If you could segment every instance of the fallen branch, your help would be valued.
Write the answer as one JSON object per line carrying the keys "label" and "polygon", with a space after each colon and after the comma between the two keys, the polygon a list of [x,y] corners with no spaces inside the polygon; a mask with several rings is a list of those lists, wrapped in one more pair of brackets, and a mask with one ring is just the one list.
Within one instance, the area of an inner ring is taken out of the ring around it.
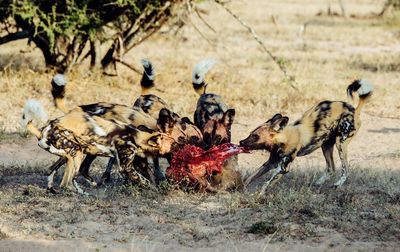
{"label": "fallen branch", "polygon": [[123,65],[127,67],[133,71],[140,75],[143,73],[128,63],[118,58],[115,58],[115,61],[122,64]]}
{"label": "fallen branch", "polygon": [[14,33],[10,33],[2,37],[0,37],[0,45],[13,41],[23,39],[28,38],[30,34],[30,32],[26,30],[22,30],[24,31],[19,31]]}
{"label": "fallen branch", "polygon": [[297,84],[296,79],[295,81],[295,76],[291,75],[289,75],[286,67],[284,63],[284,62],[274,55],[272,53],[265,45],[258,36],[254,29],[242,20],[238,15],[233,12],[227,7],[226,7],[225,3],[219,0],[214,0],[216,3],[222,7],[232,16],[243,26],[250,32],[253,37],[258,43],[260,45],[264,52],[266,52],[271,59],[275,62],[283,73],[285,77],[288,81],[291,87],[297,91],[299,91],[298,89],[293,83]]}

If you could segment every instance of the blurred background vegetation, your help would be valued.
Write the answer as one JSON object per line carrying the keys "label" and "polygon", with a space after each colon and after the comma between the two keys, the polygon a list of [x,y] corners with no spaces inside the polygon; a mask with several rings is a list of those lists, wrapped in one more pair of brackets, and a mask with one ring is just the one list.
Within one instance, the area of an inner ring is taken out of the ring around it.
{"label": "blurred background vegetation", "polygon": [[[115,74],[117,61],[123,64],[122,56],[156,32],[167,22],[190,9],[191,0],[82,0],[78,1],[70,0],[2,0],[0,6],[0,45],[17,40],[29,38],[28,44],[32,43],[42,51],[46,66],[62,72],[68,71],[75,65],[90,57],[90,68],[101,68],[111,74]],[[100,51],[100,47],[106,44],[108,49]]]}

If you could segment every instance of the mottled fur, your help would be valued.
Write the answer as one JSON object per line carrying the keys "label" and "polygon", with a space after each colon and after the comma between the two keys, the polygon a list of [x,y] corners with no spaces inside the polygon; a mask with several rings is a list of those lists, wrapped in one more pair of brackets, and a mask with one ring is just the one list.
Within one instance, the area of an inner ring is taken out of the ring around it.
{"label": "mottled fur", "polygon": [[271,152],[269,160],[253,175],[245,182],[248,184],[252,183],[269,170],[273,170],[273,175],[264,185],[261,193],[264,193],[268,185],[284,174],[288,172],[288,166],[294,160],[296,156],[302,156],[307,155],[321,147],[327,164],[326,173],[317,181],[318,185],[324,183],[332,174],[335,169],[333,159],[333,148],[336,144],[342,164],[342,170],[340,178],[335,184],[335,186],[340,186],[346,181],[348,169],[347,151],[348,145],[359,129],[361,123],[360,118],[360,112],[363,105],[372,93],[372,86],[364,80],[355,80],[348,88],[348,94],[352,94],[357,91],[359,92],[359,102],[357,108],[347,103],[339,101],[325,101],[321,102],[304,113],[300,119],[287,126],[289,118],[281,115],[277,114],[256,129],[245,139],[240,142],[240,145],[252,149],[265,149]]}
{"label": "mottled fur", "polygon": [[205,149],[209,149],[213,146],[225,143],[229,143],[231,140],[231,128],[235,115],[235,109],[228,109],[227,105],[223,102],[221,97],[218,95],[210,93],[206,93],[206,88],[205,75],[208,71],[216,62],[209,60],[204,60],[197,64],[194,68],[192,76],[193,87],[197,93],[200,88],[203,92],[199,97],[194,115],[194,120],[195,124],[201,131],[203,135]]}
{"label": "mottled fur", "polygon": [[[133,174],[130,158],[136,155],[144,156],[148,153],[155,154],[159,153],[164,154],[170,152],[173,140],[164,134],[149,129],[144,126],[134,127],[129,125],[125,127],[103,119],[95,115],[89,115],[81,111],[73,110],[65,115],[49,122],[43,128],[38,129],[33,125],[32,120],[26,122],[28,128],[38,139],[40,147],[67,160],[67,166],[61,183],[61,187],[69,186],[73,182],[78,192],[83,193],[75,181],[75,177],[83,159],[84,154],[99,156],[117,157],[122,171]],[[29,117],[33,118],[37,115],[27,115],[24,113],[23,117]],[[48,186],[52,189],[52,181]],[[136,174],[132,179],[136,176],[142,177]],[[32,131],[31,129],[37,129]]]}
{"label": "mottled fur", "polygon": [[[203,146],[206,150],[218,145],[231,142],[231,127],[233,123],[235,115],[235,110],[228,107],[219,95],[206,92],[207,84],[205,80],[205,76],[209,70],[213,67],[216,62],[213,60],[207,59],[200,62],[194,67],[192,75],[192,83],[194,89],[200,96],[197,102],[196,109],[194,115],[194,120],[195,124],[200,130],[203,135]],[[233,169],[237,166],[237,157],[233,157],[225,161],[221,175],[214,176],[212,184],[225,189],[236,187],[241,187],[237,174],[239,173]]]}
{"label": "mottled fur", "polygon": [[[196,130],[194,124],[184,118],[177,117],[167,128],[157,123],[161,109],[168,110],[166,102],[159,97],[151,94],[146,94],[150,88],[154,87],[154,79],[155,77],[154,68],[151,62],[147,60],[142,60],[144,70],[141,82],[142,94],[135,102],[133,108],[123,105],[108,103],[99,103],[77,106],[73,111],[86,113],[90,116],[95,116],[104,119],[105,121],[114,123],[122,127],[129,125],[136,126],[145,125],[151,129],[163,132],[171,132],[176,141],[180,143],[194,143],[193,139],[198,139],[196,144],[202,141],[202,137],[198,130]],[[63,111],[67,111],[64,100],[65,94],[64,89],[66,85],[65,79],[57,75],[52,81],[53,90],[57,88],[57,92],[52,92],[56,106]],[[89,174],[89,168],[95,157],[88,155],[83,162],[80,172],[87,180],[95,184],[94,180]],[[110,178],[112,166],[115,160],[111,158],[100,182],[102,183]],[[59,161],[51,167],[52,171],[49,177],[51,181],[57,169],[63,165],[63,162]],[[134,161],[135,165],[144,166],[138,161]],[[55,85],[57,78],[58,82],[64,85]],[[159,160],[153,160],[152,163],[157,164]],[[63,93],[57,97],[56,93]],[[64,106],[60,108],[60,104]],[[148,160],[147,156],[144,160]],[[166,129],[163,131],[159,129]],[[161,172],[155,171],[159,174]],[[103,122],[97,122],[100,124]]]}

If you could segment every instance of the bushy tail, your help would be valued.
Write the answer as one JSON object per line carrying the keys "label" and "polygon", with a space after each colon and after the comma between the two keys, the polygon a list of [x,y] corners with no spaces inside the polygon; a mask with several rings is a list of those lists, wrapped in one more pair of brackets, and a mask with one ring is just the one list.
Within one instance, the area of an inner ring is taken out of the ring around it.
{"label": "bushy tail", "polygon": [[26,102],[23,112],[21,124],[25,127],[34,135],[39,139],[43,136],[42,135],[39,129],[33,125],[33,120],[35,120],[39,122],[47,122],[48,118],[46,113],[41,103],[37,100],[31,99]]}
{"label": "bushy tail", "polygon": [[146,59],[142,59],[141,61],[142,67],[143,65],[144,70],[140,84],[141,84],[142,94],[143,95],[147,94],[150,89],[154,87],[155,72],[153,64],[148,60]]}
{"label": "bushy tail", "polygon": [[357,92],[359,97],[359,102],[356,108],[356,112],[358,115],[361,111],[361,109],[367,100],[372,94],[373,90],[373,88],[372,84],[365,80],[361,79],[360,80],[356,80],[348,86],[347,91],[348,96],[354,99],[353,93]]}
{"label": "bushy tail", "polygon": [[201,95],[205,93],[206,91],[207,84],[205,81],[205,76],[210,69],[217,63],[217,61],[213,59],[206,59],[201,61],[197,64],[195,66],[192,73],[192,81],[193,87],[198,94]]}
{"label": "bushy tail", "polygon": [[67,113],[68,111],[65,105],[65,87],[67,83],[67,81],[64,75],[62,74],[56,74],[53,78],[51,83],[52,87],[51,93],[52,93],[54,103],[56,107],[62,111],[62,112]]}

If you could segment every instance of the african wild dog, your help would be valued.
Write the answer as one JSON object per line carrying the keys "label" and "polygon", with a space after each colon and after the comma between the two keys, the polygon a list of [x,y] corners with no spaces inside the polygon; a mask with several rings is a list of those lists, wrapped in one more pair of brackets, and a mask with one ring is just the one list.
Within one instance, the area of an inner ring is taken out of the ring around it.
{"label": "african wild dog", "polygon": [[161,109],[169,109],[167,103],[160,97],[153,94],[149,94],[151,89],[154,88],[155,72],[153,64],[148,60],[143,59],[141,61],[144,71],[140,82],[141,88],[141,95],[134,101],[133,107],[141,108],[145,113],[151,116],[156,119],[158,119],[159,113]]}
{"label": "african wild dog", "polygon": [[[184,118],[180,118],[175,114],[167,109],[161,109],[158,121],[143,112],[137,108],[131,108],[123,105],[102,103],[96,103],[98,104],[84,105],[72,110],[68,113],[80,113],[85,115],[89,118],[98,118],[101,122],[105,122],[117,125],[121,128],[129,126],[137,127],[143,125],[154,131],[157,131],[167,135],[174,140],[171,151],[187,143],[194,143],[202,141],[202,136],[200,131],[191,122]],[[97,155],[86,152],[87,156],[84,161],[86,166],[81,166],[80,171],[82,175],[90,181],[95,181],[87,174],[91,163],[86,160],[93,161]],[[139,166],[143,166],[143,164],[137,163],[141,160],[153,159],[159,156],[157,153],[148,153],[148,155],[139,155],[139,161],[138,159],[133,162]],[[53,178],[58,169],[62,166],[63,162],[57,161],[55,165],[52,166],[53,170],[49,176],[49,184],[52,184]],[[110,159],[109,163],[100,183],[102,183],[109,178],[114,159]],[[150,177],[149,179],[156,183],[155,178]],[[162,155],[169,155],[170,153],[165,153]]]}
{"label": "african wild dog", "polygon": [[231,141],[231,127],[233,123],[235,115],[235,109],[228,109],[227,105],[223,102],[221,97],[218,95],[210,93],[206,93],[207,84],[205,81],[205,75],[212,67],[216,62],[213,60],[207,59],[200,62],[194,67],[192,75],[192,82],[194,90],[201,96],[199,97],[194,115],[194,121],[196,126],[200,129],[203,134],[204,148],[208,149],[213,146],[228,143]]}
{"label": "african wild dog", "polygon": [[[196,125],[201,131],[203,135],[204,148],[207,150],[214,146],[231,142],[231,127],[233,123],[235,115],[235,109],[229,109],[220,96],[212,93],[206,93],[207,84],[205,78],[206,73],[217,63],[211,59],[207,59],[198,63],[194,68],[192,74],[192,84],[194,89],[200,96],[198,100],[194,116],[194,121]],[[234,177],[240,177],[240,174],[232,168],[237,165],[237,156],[234,156],[225,161],[222,174],[213,177],[213,184],[216,185],[226,184],[222,187],[226,188],[233,187],[232,183],[226,183],[226,181],[239,181]],[[237,185],[241,183],[233,183]]]}
{"label": "african wild dog", "polygon": [[[33,125],[33,120],[39,120],[43,121],[47,120],[46,115],[43,108],[39,102],[35,100],[29,100],[25,106],[22,118],[24,124],[30,132],[38,138],[39,146],[51,153],[66,159],[67,165],[60,187],[68,187],[72,182],[76,189],[80,193],[84,193],[77,183],[76,180],[77,173],[85,154],[100,156],[114,157],[117,158],[121,173],[127,175],[129,179],[142,183],[148,184],[146,179],[130,165],[135,155],[144,156],[148,153],[156,155],[170,152],[174,140],[163,133],[157,132],[144,126],[133,127],[132,125],[122,126],[114,122],[109,121],[95,115],[91,116],[81,111],[73,110],[61,117],[47,122],[45,126],[39,129]],[[54,191],[51,183],[48,189]]]}
{"label": "african wild dog", "polygon": [[[147,60],[142,60],[142,64],[144,68],[143,76],[141,80],[142,94],[135,102],[133,108],[123,105],[104,103],[99,103],[79,106],[72,110],[84,112],[92,116],[94,115],[121,125],[134,125],[132,126],[145,125],[151,129],[170,134],[174,137],[177,143],[184,144],[186,143],[199,145],[202,141],[202,136],[200,132],[192,122],[187,118],[182,118],[168,109],[166,103],[162,99],[155,95],[147,94],[149,89],[154,86],[154,68],[151,62]],[[57,75],[53,78],[52,85],[52,92],[55,105],[62,111],[67,111],[64,100],[66,81],[63,75]],[[94,185],[98,185],[110,179],[111,170],[115,159],[111,158],[99,184],[95,183],[93,178],[89,174],[89,167],[96,157],[88,154],[82,163],[80,170],[81,175]],[[148,157],[144,158],[137,156],[133,164],[139,167],[145,167],[150,168],[147,164],[149,161],[154,164],[154,177],[148,178],[155,182],[163,179],[164,175],[160,170],[157,157]],[[59,160],[50,167],[52,171],[49,177],[51,181],[56,172],[66,161]]]}
{"label": "african wild dog", "polygon": [[322,177],[317,181],[317,184],[322,184],[330,177],[335,170],[333,156],[333,149],[335,145],[338,150],[342,165],[341,175],[338,181],[334,182],[334,186],[339,187],[346,181],[348,170],[348,145],[351,140],[356,134],[360,127],[360,113],[363,106],[372,93],[372,85],[364,80],[357,80],[348,86],[347,91],[348,95],[353,99],[353,93],[357,92],[359,96],[359,102],[356,108],[346,102],[336,101],[325,101],[321,102],[304,113],[300,119],[287,126],[289,118],[280,114],[276,114],[266,122],[257,128],[245,139],[240,141],[240,145],[249,149],[267,149],[270,153],[269,160],[253,175],[247,179],[246,184],[248,185],[254,182],[269,170],[273,170],[272,176],[262,187],[261,194],[264,194],[268,186],[283,175],[288,172],[288,166],[294,160],[296,156],[306,156],[321,146],[326,162],[326,171]]}

